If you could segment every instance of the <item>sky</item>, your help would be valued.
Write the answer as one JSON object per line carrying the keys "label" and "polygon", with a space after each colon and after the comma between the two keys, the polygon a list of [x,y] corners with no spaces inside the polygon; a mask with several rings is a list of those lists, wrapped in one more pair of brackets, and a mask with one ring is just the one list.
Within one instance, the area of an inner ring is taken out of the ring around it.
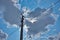
{"label": "sky", "polygon": [[[21,23],[20,24],[21,18],[21,14],[22,12],[25,17],[24,24],[24,34],[23,32],[24,36],[23,34],[24,38],[22,39],[27,40],[59,40],[60,38],[59,34],[60,36],[60,0],[0,0],[0,40],[19,40],[20,38],[20,28],[19,27]],[[52,8],[50,8],[51,5]]]}

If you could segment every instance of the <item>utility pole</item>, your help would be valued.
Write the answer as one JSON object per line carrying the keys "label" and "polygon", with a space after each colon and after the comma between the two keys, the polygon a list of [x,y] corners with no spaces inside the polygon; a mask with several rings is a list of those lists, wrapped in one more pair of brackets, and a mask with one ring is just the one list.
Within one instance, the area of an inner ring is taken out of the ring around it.
{"label": "utility pole", "polygon": [[21,21],[21,25],[20,36],[20,40],[23,40],[23,28],[24,16],[22,15]]}

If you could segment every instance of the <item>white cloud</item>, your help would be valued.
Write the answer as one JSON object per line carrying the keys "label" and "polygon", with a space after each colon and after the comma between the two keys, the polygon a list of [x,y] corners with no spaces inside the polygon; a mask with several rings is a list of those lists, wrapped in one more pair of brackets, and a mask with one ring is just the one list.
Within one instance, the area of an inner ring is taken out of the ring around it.
{"label": "white cloud", "polygon": [[0,13],[3,13],[5,10],[6,9],[5,6],[1,6],[0,4]]}
{"label": "white cloud", "polygon": [[3,12],[5,11],[5,7],[4,6],[0,6],[0,18],[3,18]]}
{"label": "white cloud", "polygon": [[28,9],[25,7],[22,8],[22,9],[24,13],[23,14],[25,17],[29,15],[28,13],[30,12],[30,9]]}
{"label": "white cloud", "polygon": [[[48,32],[50,29],[45,27],[47,27],[47,25],[50,25],[50,24],[53,25],[55,23],[55,19],[51,17],[51,15],[50,14],[52,13],[52,9],[50,8],[49,9],[39,9],[38,7],[37,9],[31,12],[31,15],[30,18],[26,18],[26,20],[29,20],[26,22],[28,26],[29,25],[30,28],[28,29],[28,35],[31,35],[31,34],[36,35],[37,33],[39,33],[39,32],[42,33],[43,32],[44,33]],[[44,11],[41,13],[41,11]],[[37,14],[35,15],[35,14]],[[33,17],[35,17],[33,18]],[[30,22],[32,22],[30,23]],[[37,30],[37,29],[39,29]],[[40,14],[40,15],[39,14]],[[34,15],[34,16],[33,15]],[[32,18],[31,18],[32,17]],[[48,20],[49,20],[49,21]],[[33,23],[33,24],[32,24]]]}
{"label": "white cloud", "polygon": [[14,4],[13,5],[20,10],[21,6],[21,3],[20,5],[19,0],[12,0],[12,1]]}
{"label": "white cloud", "polygon": [[28,8],[24,7],[21,9],[25,12],[27,9]]}
{"label": "white cloud", "polygon": [[36,22],[37,20],[37,18],[25,18],[26,20],[32,23]]}
{"label": "white cloud", "polygon": [[24,29],[27,33],[28,32],[28,28],[30,28],[26,25],[24,25]]}
{"label": "white cloud", "polygon": [[6,40],[8,36],[6,32],[5,34],[0,28],[0,40]]}
{"label": "white cloud", "polygon": [[60,31],[58,34],[54,35],[48,37],[49,40],[60,40]]}
{"label": "white cloud", "polygon": [[[20,10],[13,5],[14,3],[11,0],[6,0],[4,1],[4,0],[2,0],[0,2],[1,5],[0,5],[0,8],[1,6],[4,6],[4,8],[2,8],[3,9],[6,8],[7,10],[5,10],[5,12],[3,12],[3,17],[5,21],[9,22],[10,24],[17,24],[17,25],[20,25],[20,22],[19,21],[21,20],[19,18],[20,18],[20,13],[22,12]],[[17,3],[17,5],[20,5]],[[16,21],[19,20],[19,21]],[[1,9],[0,10],[1,10]],[[18,17],[19,17],[19,18]]]}
{"label": "white cloud", "polygon": [[21,6],[21,4],[14,4],[14,6],[20,10]]}
{"label": "white cloud", "polygon": [[17,28],[19,27],[15,24],[12,25],[12,26]]}
{"label": "white cloud", "polygon": [[18,0],[12,0],[12,2],[17,3],[20,1]]}
{"label": "white cloud", "polygon": [[19,28],[19,26],[15,24],[11,24],[8,22],[4,21],[7,26],[7,28],[14,28],[12,27],[16,28]]}
{"label": "white cloud", "polygon": [[35,37],[35,38],[39,38],[41,34],[40,32],[36,34]]}

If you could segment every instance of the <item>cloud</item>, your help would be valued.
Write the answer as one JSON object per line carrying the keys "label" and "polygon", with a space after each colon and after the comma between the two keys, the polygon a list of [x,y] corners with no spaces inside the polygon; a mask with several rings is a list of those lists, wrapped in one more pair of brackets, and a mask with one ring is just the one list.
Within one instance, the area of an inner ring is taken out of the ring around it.
{"label": "cloud", "polygon": [[27,33],[28,32],[28,28],[29,28],[25,23],[24,28],[24,29]]}
{"label": "cloud", "polygon": [[[7,0],[3,1],[5,0],[0,0],[0,18],[3,18],[4,22],[7,26],[7,28],[13,28],[11,27],[19,28],[20,24],[20,18],[21,20],[20,15],[21,17],[20,13],[21,14],[20,8],[20,4],[17,2],[20,0],[14,0],[16,1],[12,0]],[[19,7],[19,8],[18,9],[18,7]]]}
{"label": "cloud", "polygon": [[8,22],[4,21],[4,22],[7,26],[7,28],[13,28],[14,27],[15,28],[19,28],[19,26],[15,24],[12,25]]}
{"label": "cloud", "polygon": [[5,11],[5,7],[1,6],[0,7],[0,18],[3,18],[3,12]]}
{"label": "cloud", "polygon": [[49,40],[54,40],[54,37],[49,37]]}
{"label": "cloud", "polygon": [[[56,20],[50,15],[52,13],[52,9],[41,9],[41,8],[36,8],[35,10],[29,13],[29,15],[30,17],[28,18],[28,21],[26,20],[26,25],[28,25],[30,27],[28,28],[28,32],[27,33],[28,33],[28,35],[35,35],[40,32],[41,33],[41,32],[45,32],[48,31],[48,28],[46,28],[47,26],[50,25],[50,24],[53,25],[55,23]],[[33,21],[33,22],[32,21]],[[32,23],[31,22],[32,22]]]}
{"label": "cloud", "polygon": [[36,22],[37,20],[37,18],[25,18],[26,20],[32,23]]}
{"label": "cloud", "polygon": [[1,6],[0,7],[0,13],[3,13],[5,11],[5,7]]}
{"label": "cloud", "polygon": [[20,10],[21,8],[21,3],[20,5],[19,0],[11,0],[14,4],[14,6]]}
{"label": "cloud", "polygon": [[6,40],[7,39],[8,35],[1,30],[0,31],[0,40]]}
{"label": "cloud", "polygon": [[30,11],[31,10],[25,7],[22,8],[22,9],[24,17],[26,17],[30,14],[28,14]]}
{"label": "cloud", "polygon": [[5,21],[10,23],[11,25],[16,24],[16,25],[20,25],[20,18],[21,20],[20,15],[22,13],[19,9],[15,7],[13,2],[11,1],[13,0],[7,0],[3,1],[5,0],[0,0],[0,6],[1,6],[6,9],[5,10],[3,13],[3,17]]}
{"label": "cloud", "polygon": [[14,4],[14,6],[20,10],[21,8],[21,4]]}
{"label": "cloud", "polygon": [[58,34],[47,38],[50,40],[60,40],[60,31]]}
{"label": "cloud", "polygon": [[[28,35],[35,35],[41,32],[44,32],[48,30],[46,27],[46,26],[51,24],[53,25],[55,23],[55,19],[54,18],[55,18],[55,16],[54,17],[51,17],[52,15],[50,15],[52,13],[52,9],[49,8],[49,9],[41,9],[41,8],[36,8],[36,9],[30,12],[30,10],[27,10],[25,7],[23,9],[25,17],[27,15],[27,12],[29,15],[28,15],[28,19],[25,21],[25,24],[27,24],[25,25],[25,29],[28,29],[26,31],[29,31],[27,32]],[[21,13],[23,13],[23,12],[20,11],[18,8],[16,8],[16,3],[17,5],[20,5],[14,0],[13,2],[11,0],[5,0],[5,1],[4,0],[0,0],[0,6],[2,6],[3,5],[4,8],[5,8],[5,11],[3,12],[3,15],[4,15],[4,19],[8,25],[8,26],[13,25],[16,26],[16,25],[20,26],[21,23],[20,22],[21,21],[21,16],[20,15]],[[26,27],[26,25],[29,26],[29,28]],[[14,2],[15,2],[15,5]],[[27,20],[29,20],[27,21]],[[29,13],[28,12],[29,12]]]}
{"label": "cloud", "polygon": [[18,0],[12,0],[12,2],[17,3],[20,1]]}

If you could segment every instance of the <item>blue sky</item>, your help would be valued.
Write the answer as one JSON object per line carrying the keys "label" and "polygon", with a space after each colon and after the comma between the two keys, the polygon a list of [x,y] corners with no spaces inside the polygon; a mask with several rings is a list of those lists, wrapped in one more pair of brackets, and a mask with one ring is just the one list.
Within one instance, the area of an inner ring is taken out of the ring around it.
{"label": "blue sky", "polygon": [[[38,7],[43,8],[41,9],[45,8],[49,8],[52,4],[53,3],[57,2],[59,0],[40,0],[39,4],[37,3],[39,0],[38,1],[36,0],[23,0],[18,2],[20,3],[18,4],[21,4],[21,8],[25,7],[31,10],[33,10]],[[9,28],[9,25],[7,29],[7,24],[5,23],[3,18],[0,18],[0,29],[4,32],[8,34],[8,38],[5,40],[19,40],[20,37],[19,34],[20,36],[19,32],[20,34],[19,28],[18,28],[11,26]],[[55,24],[53,25],[55,26],[49,26],[50,31],[47,33],[43,34],[43,36],[41,34],[41,37],[49,37],[47,36],[53,35],[57,35],[60,31],[60,9],[59,11],[60,7],[60,2],[58,2],[55,6],[54,8],[53,6],[53,13],[57,15],[59,15],[59,17],[57,19]],[[26,37],[25,33],[26,34],[24,29],[24,37],[25,35]],[[51,31],[55,29],[56,29],[56,31]],[[37,39],[38,40],[40,40],[40,37],[38,38]],[[45,40],[46,39],[41,39],[41,40]],[[37,40],[35,39],[33,39],[33,40]],[[1,13],[0,16],[2,15]],[[26,40],[25,38],[24,40]]]}

